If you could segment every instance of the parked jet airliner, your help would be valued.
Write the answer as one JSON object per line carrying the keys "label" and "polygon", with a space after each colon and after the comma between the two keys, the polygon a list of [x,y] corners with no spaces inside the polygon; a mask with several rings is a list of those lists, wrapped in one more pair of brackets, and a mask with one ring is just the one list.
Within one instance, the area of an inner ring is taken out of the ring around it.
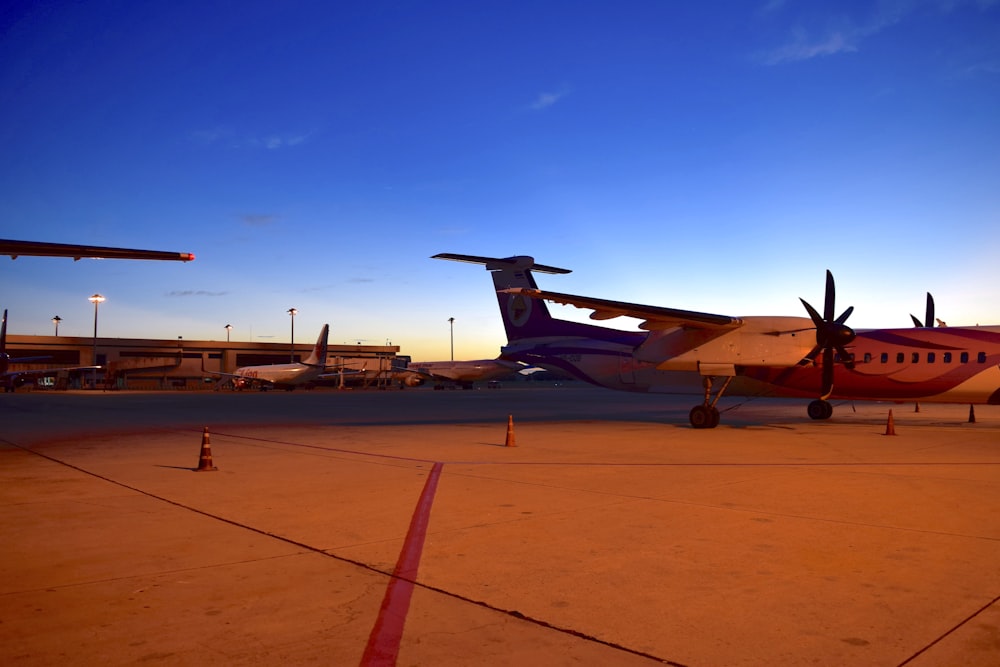
{"label": "parked jet airliner", "polygon": [[329,325],[325,323],[309,356],[304,361],[285,364],[261,365],[238,367],[233,374],[217,371],[209,371],[204,368],[204,358],[202,362],[202,371],[208,374],[231,378],[234,388],[250,388],[256,386],[263,389],[273,387],[290,389],[317,379],[334,376],[326,373],[326,365]]}
{"label": "parked jet airliner", "polygon": [[[714,428],[720,420],[717,402],[725,394],[816,397],[807,408],[812,419],[828,419],[834,410],[827,399],[892,400],[1000,405],[1000,326],[853,330],[845,324],[854,307],[835,317],[835,286],[828,270],[823,314],[801,299],[809,317],[767,316],[734,317],[565,294],[539,290],[531,271],[565,275],[569,270],[536,264],[530,256],[516,256],[502,259],[444,253],[433,257],[482,264],[491,272],[508,339],[500,358],[531,364],[609,388],[641,392],[702,393],[703,401],[691,409],[689,419],[694,428]],[[636,332],[555,319],[550,315],[545,300],[592,310],[591,319],[605,320],[623,316],[643,320]]]}
{"label": "parked jet airliner", "polygon": [[498,379],[525,370],[526,366],[520,363],[498,359],[482,359],[484,360],[412,362],[404,368],[393,368],[393,378],[408,386],[419,386],[428,381],[432,381],[440,385],[445,382],[455,383],[465,389],[471,389],[474,382]]}
{"label": "parked jet airliner", "polygon": [[0,330],[0,384],[6,392],[13,392],[22,378],[33,376],[50,376],[62,372],[78,370],[93,370],[100,369],[100,366],[82,366],[21,370],[13,371],[9,368],[11,364],[20,364],[45,361],[51,357],[41,356],[13,358],[8,355],[6,348],[7,312],[4,308]]}

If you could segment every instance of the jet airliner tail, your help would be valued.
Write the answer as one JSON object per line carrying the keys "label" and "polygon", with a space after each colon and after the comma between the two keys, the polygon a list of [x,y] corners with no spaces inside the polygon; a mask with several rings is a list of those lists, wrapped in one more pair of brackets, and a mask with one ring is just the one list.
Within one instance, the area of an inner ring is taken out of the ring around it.
{"label": "jet airliner tail", "polygon": [[316,366],[325,367],[327,359],[329,325],[325,324],[320,333],[309,357],[302,362],[306,365],[311,366]]}

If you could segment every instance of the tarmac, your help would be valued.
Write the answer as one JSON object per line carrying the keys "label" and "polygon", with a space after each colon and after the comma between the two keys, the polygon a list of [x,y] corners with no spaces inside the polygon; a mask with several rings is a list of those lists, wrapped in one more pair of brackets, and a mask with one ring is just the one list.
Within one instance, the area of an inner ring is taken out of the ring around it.
{"label": "tarmac", "polygon": [[0,663],[7,665],[95,664],[370,665],[1000,665],[1000,407],[964,405],[843,403],[826,423],[808,419],[804,401],[729,400],[718,429],[693,430],[686,419],[696,398],[629,394],[573,385],[469,391],[310,391],[254,393],[31,392],[0,395]]}

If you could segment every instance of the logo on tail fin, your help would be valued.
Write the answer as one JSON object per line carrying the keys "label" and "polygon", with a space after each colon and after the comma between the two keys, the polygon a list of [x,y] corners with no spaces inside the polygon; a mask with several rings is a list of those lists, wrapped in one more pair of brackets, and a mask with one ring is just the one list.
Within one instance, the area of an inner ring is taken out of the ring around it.
{"label": "logo on tail fin", "polygon": [[507,303],[507,313],[508,319],[513,326],[518,327],[522,327],[530,320],[532,309],[532,299],[526,297],[520,294],[514,294],[509,296]]}

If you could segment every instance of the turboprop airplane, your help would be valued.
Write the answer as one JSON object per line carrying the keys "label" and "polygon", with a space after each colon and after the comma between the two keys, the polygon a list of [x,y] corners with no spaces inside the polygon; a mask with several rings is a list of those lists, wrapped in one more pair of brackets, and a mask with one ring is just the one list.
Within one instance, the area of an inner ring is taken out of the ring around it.
{"label": "turboprop airplane", "polygon": [[14,259],[23,256],[71,257],[76,261],[82,258],[113,259],[164,260],[171,261],[192,261],[196,258],[193,253],[181,253],[165,251],[147,250],[43,242],[21,241],[5,239],[0,239],[0,255],[7,255]]}
{"label": "turboprop airplane", "polygon": [[325,323],[310,354],[304,361],[281,364],[248,366],[237,368],[234,373],[206,370],[202,358],[202,371],[207,374],[230,378],[235,389],[258,387],[265,389],[273,387],[291,390],[295,387],[317,379],[334,376],[326,373],[326,363],[329,325]]}
{"label": "turboprop airplane", "polygon": [[78,370],[97,370],[102,366],[82,366],[21,370],[13,371],[9,369],[11,364],[41,362],[51,358],[46,356],[40,356],[11,358],[6,350],[7,310],[4,308],[0,333],[0,386],[3,386],[5,392],[14,392],[20,378],[34,376],[48,376],[63,372]]}
{"label": "turboprop airplane", "polygon": [[473,382],[494,380],[525,370],[526,366],[520,363],[499,359],[483,359],[485,360],[412,362],[404,368],[393,368],[393,379],[409,387],[419,386],[428,381],[436,382],[435,389],[443,388],[443,383],[453,383],[465,389],[473,389]]}
{"label": "turboprop airplane", "polygon": [[[806,411],[812,419],[828,419],[834,411],[828,399],[884,400],[982,404],[1000,404],[1000,326],[853,330],[845,324],[854,307],[835,317],[835,288],[832,273],[827,272],[823,314],[801,299],[809,317],[779,316],[734,317],[572,295],[540,290],[531,272],[566,274],[569,270],[536,264],[532,257],[518,256],[503,259],[445,253],[433,257],[482,264],[492,275],[508,339],[500,358],[532,364],[608,388],[642,392],[702,393],[704,401],[691,409],[688,419],[694,428],[713,428],[721,421],[716,404],[727,390],[740,395],[815,397]],[[643,320],[635,332],[555,319],[549,313],[545,300],[592,310],[591,319],[605,320],[623,316]]]}

